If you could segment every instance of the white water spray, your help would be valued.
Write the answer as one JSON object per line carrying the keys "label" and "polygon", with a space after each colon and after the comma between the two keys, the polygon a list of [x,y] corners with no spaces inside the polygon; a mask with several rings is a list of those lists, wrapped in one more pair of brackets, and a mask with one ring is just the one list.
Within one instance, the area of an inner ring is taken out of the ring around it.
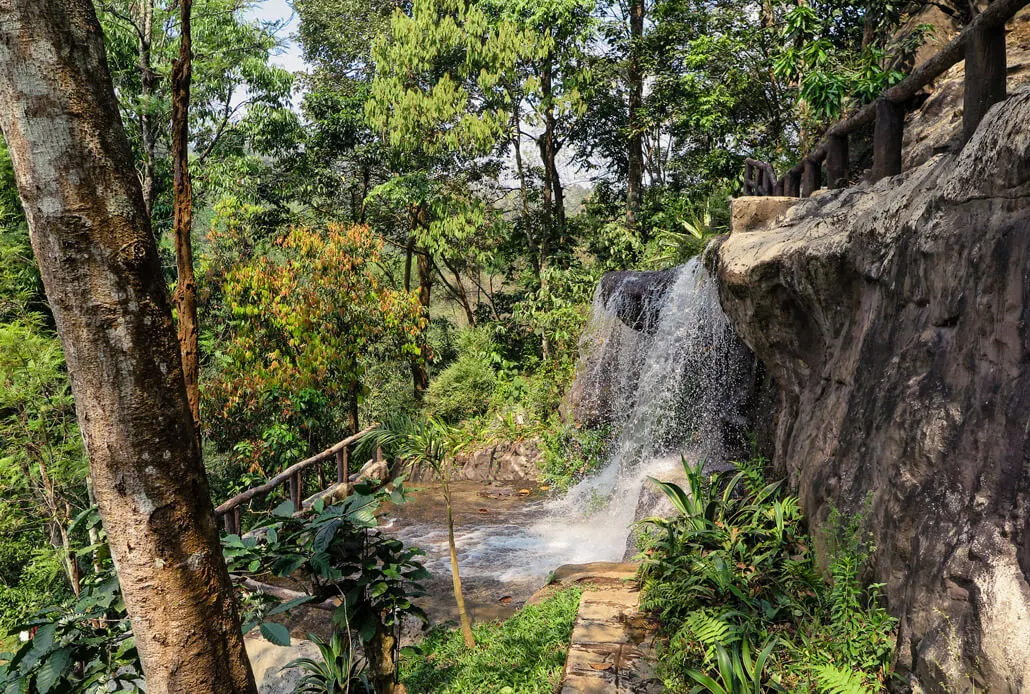
{"label": "white water spray", "polygon": [[[578,483],[561,499],[530,505],[516,523],[474,528],[458,528],[458,544],[463,575],[488,577],[513,582],[538,582],[560,564],[622,560],[647,476],[661,477],[680,468],[680,457],[723,462],[734,445],[726,436],[739,426],[744,389],[740,387],[750,371],[747,353],[733,332],[719,304],[715,280],[697,258],[678,268],[666,291],[648,295],[637,309],[637,330],[624,324],[630,299],[617,287],[606,297],[600,287],[595,295],[590,322],[583,338],[576,386],[583,406],[612,431],[609,459],[598,472]],[[445,558],[445,533],[423,531],[420,537],[406,537],[431,553]],[[443,559],[427,563],[432,571],[448,570]]]}

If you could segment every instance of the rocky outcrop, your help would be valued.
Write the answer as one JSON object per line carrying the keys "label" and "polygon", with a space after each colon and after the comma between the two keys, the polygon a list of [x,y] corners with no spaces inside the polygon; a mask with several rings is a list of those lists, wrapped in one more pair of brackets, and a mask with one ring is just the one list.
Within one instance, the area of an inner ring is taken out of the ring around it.
{"label": "rocky outcrop", "polygon": [[[600,290],[605,305],[628,327],[636,331],[651,333],[656,329],[665,294],[676,278],[676,268],[657,271],[619,271],[606,273],[601,279]],[[616,301],[612,301],[613,297],[618,297]]]}
{"label": "rocky outcrop", "polygon": [[731,235],[717,251],[721,300],[735,327],[781,387],[774,462],[797,488],[818,539],[833,506],[849,514],[862,514],[876,544],[871,578],[884,583],[889,608],[901,619],[896,668],[914,692],[1030,692],[1030,259],[1030,92],[1022,91],[993,109],[972,141],[960,153],[938,155],[908,174],[798,202],[773,228]]}
{"label": "rocky outcrop", "polygon": [[[953,151],[961,145],[965,68],[964,63],[959,63],[938,80],[925,102],[906,118],[903,160],[905,170],[921,165],[938,153]],[[1030,83],[1030,7],[1019,12],[1008,26],[1007,49],[1008,83],[1011,92]],[[910,22],[910,29],[922,25],[931,27],[930,40],[920,49],[916,65],[924,62],[944,46],[960,29],[958,24],[936,7],[930,6]]]}
{"label": "rocky outcrop", "polygon": [[[504,442],[458,456],[451,475],[451,480],[480,481],[515,481],[536,480],[540,472],[539,465],[543,455],[540,441],[536,439],[514,442]],[[412,471],[409,478],[416,482],[430,482],[436,479],[435,473],[427,467],[420,466]]]}
{"label": "rocky outcrop", "polygon": [[300,658],[308,658],[318,662],[322,660],[319,650],[313,642],[301,639],[293,639],[290,646],[278,646],[259,636],[249,635],[245,640],[245,646],[255,677],[259,694],[293,694],[306,672],[300,668],[288,666],[294,661]]}

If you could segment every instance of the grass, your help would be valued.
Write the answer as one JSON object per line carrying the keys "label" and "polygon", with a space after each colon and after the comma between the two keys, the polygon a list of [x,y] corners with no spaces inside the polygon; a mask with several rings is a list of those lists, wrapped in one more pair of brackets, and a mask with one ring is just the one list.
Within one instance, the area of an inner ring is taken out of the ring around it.
{"label": "grass", "polygon": [[459,631],[451,629],[435,629],[416,649],[406,649],[401,665],[401,680],[412,694],[552,694],[560,682],[581,593],[578,589],[569,589],[556,594],[538,605],[528,605],[506,621],[475,625],[474,630],[477,646],[471,650],[466,648]]}

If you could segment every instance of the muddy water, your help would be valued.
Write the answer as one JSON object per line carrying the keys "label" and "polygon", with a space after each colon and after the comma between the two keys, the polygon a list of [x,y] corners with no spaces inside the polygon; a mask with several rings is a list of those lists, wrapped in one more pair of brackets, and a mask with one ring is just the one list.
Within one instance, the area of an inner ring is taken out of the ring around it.
{"label": "muddy water", "polygon": [[[599,541],[597,519],[554,518],[548,490],[533,483],[452,482],[455,529],[460,571],[468,607],[475,621],[503,618],[511,614],[548,580],[549,574],[563,564],[619,560],[624,552],[625,534],[607,543]],[[436,484],[422,484],[406,505],[389,508],[381,521],[384,531],[427,552],[423,562],[434,577],[425,583],[429,595],[418,601],[434,622],[456,618],[447,542],[446,513],[440,486]]]}

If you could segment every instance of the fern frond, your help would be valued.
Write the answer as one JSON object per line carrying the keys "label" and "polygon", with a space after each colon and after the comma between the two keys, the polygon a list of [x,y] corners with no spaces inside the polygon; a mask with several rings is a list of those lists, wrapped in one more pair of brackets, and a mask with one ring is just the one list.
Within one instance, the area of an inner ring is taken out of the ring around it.
{"label": "fern frond", "polygon": [[821,694],[874,694],[871,689],[867,687],[861,674],[848,669],[844,669],[828,664],[814,666],[813,670],[819,685]]}

